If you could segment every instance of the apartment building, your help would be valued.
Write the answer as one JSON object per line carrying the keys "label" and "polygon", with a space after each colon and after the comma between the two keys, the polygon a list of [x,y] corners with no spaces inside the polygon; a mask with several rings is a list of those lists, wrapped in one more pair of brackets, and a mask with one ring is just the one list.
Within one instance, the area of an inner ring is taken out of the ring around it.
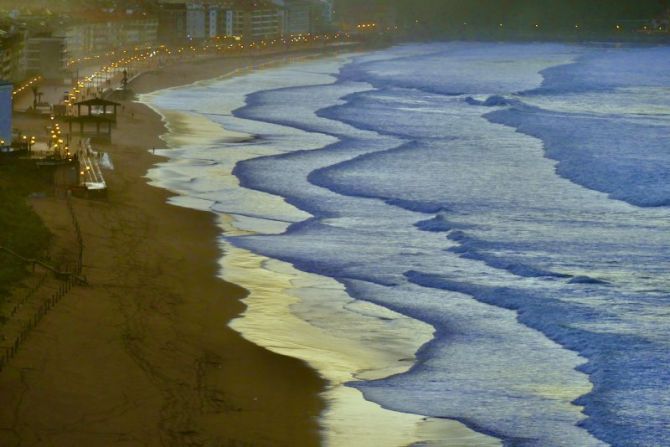
{"label": "apartment building", "polygon": [[269,0],[228,0],[186,1],[164,0],[159,3],[158,14],[158,40],[162,43],[175,43],[187,40],[201,40],[218,36],[238,36],[251,40],[280,36],[284,29],[284,9]]}
{"label": "apartment building", "polygon": [[39,75],[46,79],[63,79],[66,71],[66,51],[65,40],[63,37],[55,36],[50,33],[40,33],[38,34],[29,34],[25,41],[21,62],[21,73],[24,78]]}
{"label": "apartment building", "polygon": [[154,17],[146,17],[139,19],[125,20],[117,23],[119,24],[118,31],[119,36],[118,41],[122,48],[126,48],[140,46],[152,45],[156,43],[158,38],[158,19]]}
{"label": "apartment building", "polygon": [[306,0],[282,0],[284,11],[284,34],[303,34],[312,32],[312,22],[313,2]]}
{"label": "apartment building", "polygon": [[23,53],[24,41],[24,33],[14,28],[10,25],[0,25],[0,79],[16,82],[21,81],[21,58]]}
{"label": "apartment building", "polygon": [[208,24],[209,12],[208,6],[203,4],[186,4],[186,34],[188,39],[202,40],[209,36]]}
{"label": "apartment building", "polygon": [[107,14],[89,18],[85,20],[80,19],[64,27],[61,33],[65,41],[69,57],[75,59],[82,57],[100,54],[113,50],[130,48],[155,43],[158,38],[158,19],[153,17],[132,18],[122,15],[112,16]]}
{"label": "apartment building", "polygon": [[169,2],[160,2],[157,13],[158,21],[158,42],[168,44],[180,42],[187,38],[186,12],[187,6],[185,2]]}
{"label": "apartment building", "polygon": [[12,78],[12,50],[5,37],[7,32],[0,30],[0,79],[4,79],[6,80]]}
{"label": "apartment building", "polygon": [[273,2],[268,0],[257,0],[253,2],[238,0],[231,3],[225,10],[225,35],[232,36],[240,36],[247,40],[255,40],[278,37],[284,33],[284,9]]}

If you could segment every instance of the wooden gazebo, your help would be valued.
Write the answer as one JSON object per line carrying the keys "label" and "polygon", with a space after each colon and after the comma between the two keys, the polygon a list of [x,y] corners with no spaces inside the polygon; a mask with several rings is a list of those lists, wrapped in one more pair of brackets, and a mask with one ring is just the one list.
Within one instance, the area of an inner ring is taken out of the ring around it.
{"label": "wooden gazebo", "polygon": [[[115,124],[117,115],[117,108],[122,104],[102,98],[94,98],[84,101],[78,102],[73,105],[77,107],[77,116],[102,116],[109,117]],[[82,115],[82,107],[86,107],[86,113]]]}
{"label": "wooden gazebo", "polygon": [[[69,132],[73,135],[73,123],[79,125],[78,134],[81,136],[89,137],[94,140],[107,141],[111,141],[111,137],[112,129],[115,125],[117,120],[117,109],[121,104],[101,98],[94,98],[87,100],[78,102],[73,105],[77,107],[77,115],[67,117],[69,125]],[[86,111],[82,114],[82,108]],[[90,128],[94,126],[95,130]]]}

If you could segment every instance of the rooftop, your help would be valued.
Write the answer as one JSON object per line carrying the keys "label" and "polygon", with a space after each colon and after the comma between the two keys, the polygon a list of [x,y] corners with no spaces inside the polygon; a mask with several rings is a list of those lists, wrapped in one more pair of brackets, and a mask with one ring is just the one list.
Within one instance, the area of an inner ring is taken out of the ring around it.
{"label": "rooftop", "polygon": [[75,103],[75,105],[94,106],[119,106],[122,104],[112,101],[101,98],[94,98],[92,99],[91,99]]}

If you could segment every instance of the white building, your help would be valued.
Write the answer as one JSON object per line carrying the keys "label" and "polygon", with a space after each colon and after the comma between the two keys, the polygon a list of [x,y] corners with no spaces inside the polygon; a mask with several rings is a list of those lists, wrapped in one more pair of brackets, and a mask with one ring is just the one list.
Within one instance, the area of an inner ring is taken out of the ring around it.
{"label": "white building", "polygon": [[320,3],[323,20],[328,24],[333,23],[334,8],[333,6],[334,0],[316,0]]}
{"label": "white building", "polygon": [[208,27],[209,37],[212,38],[224,33],[222,29],[220,29],[219,24],[220,8],[213,6],[208,10]]}
{"label": "white building", "polygon": [[200,40],[209,35],[207,28],[207,19],[208,17],[206,7],[201,4],[187,4],[186,9],[186,30],[187,38]]}

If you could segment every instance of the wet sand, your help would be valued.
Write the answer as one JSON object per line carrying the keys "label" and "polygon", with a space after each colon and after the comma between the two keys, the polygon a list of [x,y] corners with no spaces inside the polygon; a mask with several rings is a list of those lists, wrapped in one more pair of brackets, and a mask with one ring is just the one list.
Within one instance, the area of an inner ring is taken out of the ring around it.
{"label": "wet sand", "polygon": [[[318,418],[325,405],[319,395],[326,383],[301,361],[274,354],[245,340],[226,325],[245,308],[239,301],[247,291],[217,278],[219,253],[216,242],[218,231],[212,214],[168,205],[169,192],[147,185],[144,176],[152,164],[160,160],[149,149],[164,145],[157,137],[166,131],[158,115],[141,104],[125,102],[111,145],[96,147],[110,153],[115,170],[105,172],[110,194],[106,200],[72,199],[84,239],[84,272],[90,285],[74,287],[37,326],[8,367],[0,373],[0,445],[100,446],[115,445],[221,446],[226,445],[308,446],[320,444]],[[286,57],[278,55],[252,59],[240,57],[191,62],[144,74],[133,82],[134,91],[141,93],[217,76],[273,58],[281,62]],[[49,227],[62,238],[71,237],[64,200],[55,197],[32,201]]]}
{"label": "wet sand", "polygon": [[[299,271],[288,263],[262,256],[237,247],[228,240],[221,240],[221,275],[224,280],[241,285],[250,291],[243,301],[247,307],[243,314],[229,324],[247,339],[274,352],[303,360],[329,382],[321,395],[328,404],[320,418],[323,444],[334,447],[432,445],[455,447],[489,447],[501,445],[497,440],[470,430],[459,422],[397,412],[366,400],[356,388],[344,385],[355,381],[377,379],[404,372],[414,365],[416,351],[432,338],[434,330],[431,326],[370,303],[352,300],[340,283],[331,278]],[[180,107],[157,110],[164,116],[170,131],[164,138],[171,148],[209,148],[225,141],[239,144],[226,144],[225,157],[211,156],[216,161],[215,168],[202,165],[200,173],[208,183],[209,197],[214,190],[221,196],[229,194],[237,198],[231,209],[248,206],[249,216],[258,208],[284,216],[300,217],[300,212],[276,196],[238,187],[233,171],[238,161],[258,156],[243,142],[253,140],[253,135],[231,131],[202,115],[185,111],[193,107],[190,102]],[[206,209],[213,204],[207,199],[203,199],[184,182],[193,174],[192,168],[180,169],[181,161],[194,161],[189,149],[159,152],[171,159],[149,173],[152,183],[183,194],[171,201],[186,207]],[[228,236],[254,234],[254,225],[248,226],[245,210],[238,215],[234,212],[218,214],[220,230]],[[217,113],[227,115],[240,106],[239,99],[218,104]],[[303,59],[288,70],[313,71],[310,62]],[[274,222],[268,231],[280,233],[286,230],[287,223]],[[160,104],[154,94],[140,97],[148,104]],[[220,81],[207,81],[196,85],[200,89],[211,83],[221,88]],[[159,97],[163,94],[170,96],[173,92],[157,92]],[[268,229],[267,222],[259,230]],[[183,88],[174,93],[179,97]],[[235,81],[228,88],[235,89]]]}

